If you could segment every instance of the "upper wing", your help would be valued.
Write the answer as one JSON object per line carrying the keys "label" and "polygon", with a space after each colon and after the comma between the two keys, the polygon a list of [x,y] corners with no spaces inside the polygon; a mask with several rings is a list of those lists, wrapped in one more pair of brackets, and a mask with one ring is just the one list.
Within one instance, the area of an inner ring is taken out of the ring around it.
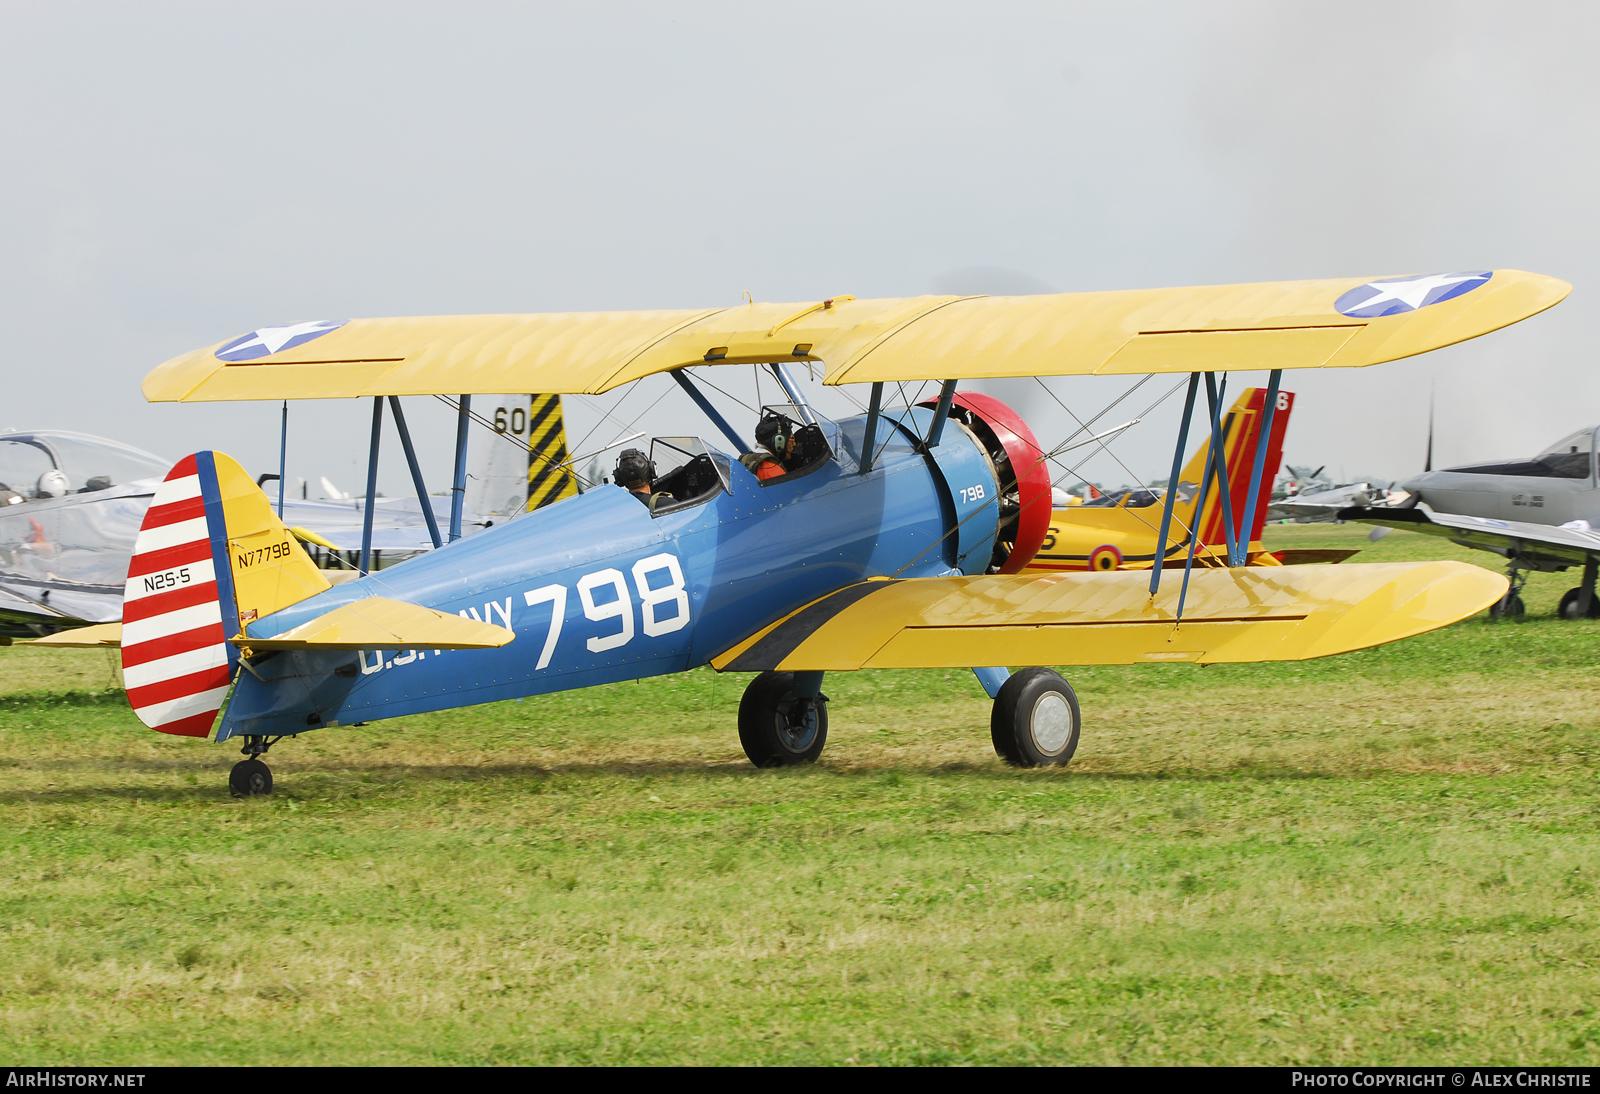
{"label": "upper wing", "polygon": [[1211,569],[1192,574],[1182,623],[1173,623],[1180,581],[1167,581],[1153,602],[1142,572],[881,580],[850,586],[801,609],[712,660],[717,670],[846,670],[880,668],[1120,664],[1169,661],[1234,662],[1297,660],[1344,652],[1406,637],[1452,623],[1489,606],[1506,593],[1507,579],[1461,562]]}
{"label": "upper wing", "polygon": [[1509,552],[1524,559],[1559,565],[1582,565],[1589,556],[1600,555],[1600,533],[1586,532],[1547,525],[1435,512],[1423,503],[1408,509],[1366,508],[1348,508],[1338,512],[1338,518],[1393,527],[1447,538],[1464,546],[1505,554]]}
{"label": "upper wing", "polygon": [[511,392],[598,393],[654,373],[710,362],[824,361],[827,384],[898,380],[1356,366],[1398,359],[1475,337],[1538,313],[1566,297],[1570,284],[1540,275],[1505,269],[1471,281],[1471,288],[1428,304],[1428,286],[1441,278],[1410,279],[1396,314],[1362,317],[1383,305],[1349,303],[1381,291],[1382,279],[1363,278],[1009,297],[925,297],[867,300],[844,297],[813,304],[756,304],[705,310],[366,319],[270,328],[174,358],[149,373],[142,388],[150,401],[201,401]]}

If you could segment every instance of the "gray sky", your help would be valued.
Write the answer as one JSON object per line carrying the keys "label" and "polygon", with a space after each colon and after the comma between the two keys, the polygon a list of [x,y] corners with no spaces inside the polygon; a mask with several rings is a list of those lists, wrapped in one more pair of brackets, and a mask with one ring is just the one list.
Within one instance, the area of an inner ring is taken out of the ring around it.
{"label": "gray sky", "polygon": [[[411,5],[0,3],[0,426],[70,428],[113,436],[172,457],[215,446],[260,472],[277,466],[277,405],[146,405],[138,383],[162,359],[265,325],[303,318],[704,306],[756,299],[1101,289],[1516,266],[1572,280],[1573,296],[1548,314],[1456,348],[1371,369],[1289,374],[1300,401],[1288,435],[1287,457],[1353,475],[1396,477],[1421,468],[1430,384],[1438,387],[1437,463],[1532,451],[1600,415],[1596,304],[1600,8],[1585,4],[1417,3]],[[364,475],[367,407],[345,402],[292,405],[290,475],[328,475],[348,490]],[[1166,473],[1177,400],[1116,444],[1129,475],[1104,457],[1086,472],[1114,483]],[[446,486],[450,412],[427,399],[409,410],[434,489]],[[998,385],[1048,441],[1061,437],[1066,418],[1032,381]],[[1050,386],[1081,415],[1095,412],[1129,381],[1061,378]],[[665,434],[693,425],[682,396],[668,395],[641,427]],[[391,495],[409,489],[391,431],[380,486]],[[571,406],[572,431],[588,433],[595,410]]]}

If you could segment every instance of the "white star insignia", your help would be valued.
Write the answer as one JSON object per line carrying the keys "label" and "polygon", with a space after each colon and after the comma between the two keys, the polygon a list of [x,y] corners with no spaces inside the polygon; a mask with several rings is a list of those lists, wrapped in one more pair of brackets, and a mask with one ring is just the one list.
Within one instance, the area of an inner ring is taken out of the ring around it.
{"label": "white star insignia", "polygon": [[267,355],[276,353],[291,341],[303,335],[317,333],[337,328],[341,323],[323,320],[280,326],[261,328],[253,332],[253,337],[229,348],[227,352],[231,354],[259,345],[265,348]]}
{"label": "white star insignia", "polygon": [[1379,306],[1392,301],[1402,302],[1414,310],[1423,306],[1429,294],[1435,290],[1483,278],[1481,273],[1465,273],[1461,274],[1441,274],[1418,277],[1405,280],[1370,283],[1365,287],[1378,290],[1376,294],[1365,299],[1353,306],[1350,310],[1363,310]]}

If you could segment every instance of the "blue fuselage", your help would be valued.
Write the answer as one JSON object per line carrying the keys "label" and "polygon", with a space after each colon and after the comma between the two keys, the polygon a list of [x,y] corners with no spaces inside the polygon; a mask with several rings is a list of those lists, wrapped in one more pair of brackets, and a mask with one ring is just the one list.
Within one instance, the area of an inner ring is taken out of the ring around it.
{"label": "blue fuselage", "polygon": [[246,734],[277,735],[682,671],[699,665],[817,597],[864,579],[984,572],[990,563],[997,523],[998,490],[993,466],[972,435],[952,421],[931,453],[918,452],[914,435],[925,434],[931,412],[915,408],[879,425],[879,457],[868,474],[858,472],[865,419],[845,419],[834,441],[835,456],[812,472],[764,486],[736,460],[727,465],[728,486],[701,504],[654,517],[635,496],[615,486],[601,486],[439,550],[326,591],[249,625],[249,637],[276,636],[344,604],[370,597],[393,598],[511,628],[516,640],[496,649],[444,651],[285,652],[256,659],[239,677],[217,738]]}

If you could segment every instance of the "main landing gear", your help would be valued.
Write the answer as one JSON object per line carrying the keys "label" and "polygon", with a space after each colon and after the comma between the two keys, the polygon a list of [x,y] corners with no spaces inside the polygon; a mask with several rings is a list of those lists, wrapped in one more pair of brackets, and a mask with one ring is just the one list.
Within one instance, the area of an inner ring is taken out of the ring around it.
{"label": "main landing gear", "polygon": [[1527,580],[1526,572],[1514,564],[1508,568],[1507,576],[1510,582],[1508,590],[1504,597],[1489,608],[1489,616],[1494,619],[1516,619],[1525,615],[1525,606],[1520,593]]}
{"label": "main landing gear", "polygon": [[1066,765],[1071,759],[1079,742],[1081,726],[1080,709],[1074,691],[1058,673],[1046,668],[1032,667],[1019,670],[1005,681],[994,701],[991,714],[991,735],[996,752],[1010,764],[1027,767]]}
{"label": "main landing gear", "polygon": [[747,687],[740,703],[738,721],[741,744],[752,763],[759,767],[778,767],[813,762],[819,757],[826,743],[828,720],[826,707],[827,697],[821,694],[822,672],[782,672],[766,671],[757,676]]}
{"label": "main landing gear", "polygon": [[1557,614],[1563,619],[1600,618],[1600,600],[1595,591],[1597,563],[1594,557],[1590,556],[1585,563],[1580,586],[1567,591],[1562,597]]}
{"label": "main landing gear", "polygon": [[271,770],[260,758],[282,737],[246,736],[241,752],[248,758],[235,764],[229,774],[229,788],[233,796],[238,798],[271,795],[273,785]]}
{"label": "main landing gear", "polygon": [[[1588,556],[1583,567],[1580,585],[1563,593],[1557,612],[1558,618],[1570,620],[1583,619],[1600,619],[1600,596],[1596,592],[1596,577],[1600,564],[1594,556]],[[1496,619],[1517,619],[1526,613],[1521,591],[1527,580],[1527,571],[1518,563],[1522,561],[1519,557],[1512,562],[1507,571],[1510,585],[1504,597],[1489,608],[1490,617]]]}
{"label": "main landing gear", "polygon": [[[1000,686],[991,711],[991,735],[996,752],[1010,764],[1026,767],[1066,765],[1074,755],[1080,737],[1081,715],[1075,692],[1059,674],[1049,669],[1034,667],[1019,670]],[[797,673],[766,671],[750,682],[741,700],[738,719],[741,744],[750,760],[758,767],[790,766],[815,761],[824,749],[828,728],[827,697],[821,694],[822,672]]]}

